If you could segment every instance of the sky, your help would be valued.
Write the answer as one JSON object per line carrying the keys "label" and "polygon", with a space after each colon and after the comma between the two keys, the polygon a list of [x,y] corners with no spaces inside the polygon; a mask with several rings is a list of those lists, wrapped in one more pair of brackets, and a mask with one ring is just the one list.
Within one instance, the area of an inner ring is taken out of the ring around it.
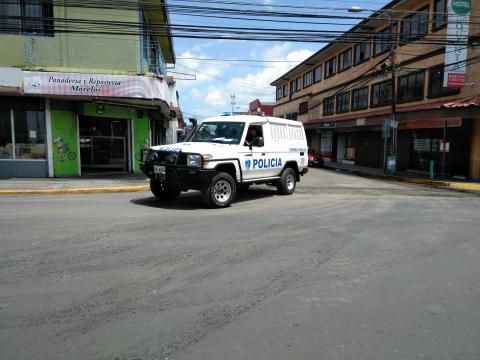
{"label": "sky", "polygon": [[[185,118],[196,117],[200,119],[220,115],[224,112],[232,111],[231,94],[235,95],[235,111],[248,111],[248,103],[258,98],[263,102],[275,102],[275,89],[270,83],[322,48],[325,43],[309,43],[221,40],[173,38],[176,59],[175,67],[169,69],[169,74],[176,78],[180,99],[180,105]],[[280,24],[255,21],[236,21],[179,15],[170,13],[171,24],[190,24],[224,26],[249,26],[257,28],[267,27],[326,30],[346,30],[360,20],[348,20],[339,25],[324,25]],[[362,1],[338,0],[299,0],[295,1],[281,0],[248,0],[248,1],[267,5],[264,10],[285,11],[293,12],[295,9],[276,8],[277,5],[309,6],[347,9],[354,5],[367,9],[378,9],[389,2],[380,0]],[[226,62],[215,60],[193,60],[187,58],[255,60],[257,62]],[[169,0],[169,4],[185,4],[185,0],[181,3]],[[207,4],[211,6],[227,6],[218,4]],[[279,62],[261,62],[266,60]],[[232,5],[234,9],[240,5]],[[190,5],[199,5],[198,2]],[[343,15],[349,14],[343,11]],[[367,12],[362,16],[368,16]],[[298,11],[309,11],[306,9]]]}

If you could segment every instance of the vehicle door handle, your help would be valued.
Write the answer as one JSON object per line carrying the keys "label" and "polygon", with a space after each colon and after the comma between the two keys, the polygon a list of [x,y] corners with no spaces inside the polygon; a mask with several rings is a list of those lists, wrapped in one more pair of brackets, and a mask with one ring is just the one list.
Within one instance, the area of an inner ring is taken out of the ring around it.
{"label": "vehicle door handle", "polygon": [[263,154],[262,152],[262,156],[265,156],[266,155],[265,151]]}
{"label": "vehicle door handle", "polygon": [[244,156],[252,156],[252,154],[244,154]]}

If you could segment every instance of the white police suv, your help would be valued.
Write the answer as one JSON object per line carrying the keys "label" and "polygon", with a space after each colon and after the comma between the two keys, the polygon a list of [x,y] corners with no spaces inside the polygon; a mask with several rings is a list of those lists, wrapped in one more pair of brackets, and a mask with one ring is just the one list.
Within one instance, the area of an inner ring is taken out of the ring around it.
{"label": "white police suv", "polygon": [[150,179],[150,187],[153,194],[160,200],[172,200],[182,192],[191,189],[201,190],[203,200],[209,207],[228,207],[234,199],[238,190],[247,189],[249,185],[265,183],[277,187],[280,194],[289,195],[293,193],[301,175],[307,174],[308,154],[305,132],[302,123],[279,118],[244,115],[210,118],[201,123],[187,142],[153,147],[143,153],[141,169]]}

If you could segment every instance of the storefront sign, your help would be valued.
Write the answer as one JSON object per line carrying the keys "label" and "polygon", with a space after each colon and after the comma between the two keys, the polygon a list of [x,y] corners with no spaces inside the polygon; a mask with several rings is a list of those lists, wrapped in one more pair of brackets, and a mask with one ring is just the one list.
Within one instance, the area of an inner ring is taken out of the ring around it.
{"label": "storefront sign", "polygon": [[318,128],[323,129],[334,128],[336,127],[336,123],[334,122],[322,122],[318,124]]}
{"label": "storefront sign", "polygon": [[166,81],[152,77],[119,75],[97,74],[69,73],[47,72],[33,72],[23,71],[24,83],[24,94],[31,94],[57,95],[74,96],[110,97],[129,98],[152,99],[164,100],[169,104],[169,89]]}
{"label": "storefront sign", "polygon": [[445,58],[445,66],[444,87],[461,87],[465,85],[466,73],[467,46],[469,30],[469,16],[471,9],[471,0],[448,0],[447,11],[448,15],[447,38],[450,40],[446,47]]}

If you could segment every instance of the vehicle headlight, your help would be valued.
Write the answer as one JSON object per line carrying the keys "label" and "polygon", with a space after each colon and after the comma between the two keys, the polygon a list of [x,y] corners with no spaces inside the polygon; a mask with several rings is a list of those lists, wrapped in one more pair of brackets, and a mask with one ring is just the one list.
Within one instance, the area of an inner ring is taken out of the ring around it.
{"label": "vehicle headlight", "polygon": [[168,164],[174,164],[176,161],[176,156],[177,158],[176,154],[172,153],[170,153],[166,155],[165,160]]}
{"label": "vehicle headlight", "polygon": [[202,159],[200,155],[188,155],[187,158],[187,166],[192,167],[201,167],[202,163]]}
{"label": "vehicle headlight", "polygon": [[151,162],[155,162],[158,158],[158,154],[154,151],[150,151],[148,154],[148,160]]}

